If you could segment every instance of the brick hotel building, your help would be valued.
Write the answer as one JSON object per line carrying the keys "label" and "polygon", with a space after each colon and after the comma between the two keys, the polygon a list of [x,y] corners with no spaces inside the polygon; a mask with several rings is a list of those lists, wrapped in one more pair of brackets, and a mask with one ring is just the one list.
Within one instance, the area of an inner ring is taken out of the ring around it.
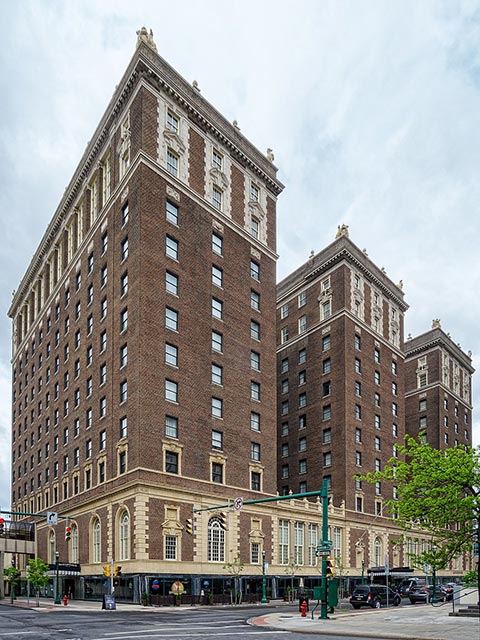
{"label": "brick hotel building", "polygon": [[[229,510],[224,527],[220,507],[239,495],[246,499],[319,489],[325,476],[331,481],[330,525],[335,554],[354,577],[362,566],[378,565],[396,532],[381,510],[387,488],[360,487],[351,476],[385,463],[404,434],[415,408],[405,404],[405,390],[416,403],[415,369],[418,354],[447,353],[451,368],[450,410],[471,413],[470,396],[455,388],[455,363],[459,365],[461,390],[470,386],[471,360],[439,329],[403,350],[403,314],[407,308],[402,291],[350,241],[344,228],[335,242],[276,286],[276,201],[283,188],[271,155],[261,153],[203,97],[196,83],[189,84],[158,55],[151,35],[141,29],[135,52],[81,160],[14,296],[9,313],[13,328],[12,385],[12,510],[33,513],[52,511],[68,517],[73,539],[65,543],[63,523],[48,527],[44,517],[16,516],[36,523],[37,554],[53,565],[57,551],[62,564],[61,589],[83,598],[103,594],[103,565],[112,562],[123,566],[116,596],[137,601],[158,580],[160,594],[167,594],[172,581],[182,579],[189,593],[199,595],[203,588],[222,593],[231,582],[223,567],[238,554],[244,563],[244,591],[259,592],[263,551],[270,565],[269,588],[273,596],[283,592],[292,558],[306,584],[318,582],[315,549],[321,528],[320,502],[294,499]],[[437,405],[446,385],[429,359],[426,392],[436,394]],[[403,548],[392,549],[391,566],[403,566]],[[184,527],[193,509],[212,508],[194,515],[193,536]],[[469,440],[462,424],[459,442]],[[17,558],[23,569],[26,557]]]}

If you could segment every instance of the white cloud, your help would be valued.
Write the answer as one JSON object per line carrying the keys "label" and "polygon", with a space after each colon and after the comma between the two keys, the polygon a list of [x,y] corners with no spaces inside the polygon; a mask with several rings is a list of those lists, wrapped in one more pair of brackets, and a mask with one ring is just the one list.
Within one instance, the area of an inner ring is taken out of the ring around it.
{"label": "white cloud", "polygon": [[[441,317],[443,326],[467,350],[480,354],[480,335],[478,331],[480,268],[478,256],[480,185],[477,174],[480,163],[480,3],[400,0],[334,1],[241,1],[185,0],[174,7],[168,2],[113,0],[72,2],[27,0],[2,6],[3,23],[8,25],[0,54],[2,110],[0,125],[0,231],[4,239],[0,275],[0,306],[7,310],[12,289],[17,286],[86,145],[128,63],[135,47],[135,32],[142,24],[153,29],[160,54],[189,80],[197,79],[204,96],[231,120],[238,119],[242,132],[262,150],[273,146],[285,190],[278,204],[278,277],[285,275],[332,240],[338,223],[349,223],[351,238],[397,281],[402,278],[409,306],[406,326],[414,335],[429,329],[432,318]],[[4,374],[9,368],[10,327],[6,319],[0,320],[0,360]],[[9,392],[1,402],[9,410]]]}

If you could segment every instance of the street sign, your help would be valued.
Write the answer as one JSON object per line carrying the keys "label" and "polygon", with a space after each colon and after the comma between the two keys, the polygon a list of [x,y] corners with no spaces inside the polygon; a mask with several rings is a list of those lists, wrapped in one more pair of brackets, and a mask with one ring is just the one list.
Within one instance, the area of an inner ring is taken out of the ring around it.
{"label": "street sign", "polygon": [[180,581],[176,581],[172,584],[171,588],[171,592],[177,595],[181,595],[184,591],[184,585]]}
{"label": "street sign", "polygon": [[238,497],[234,499],[233,506],[234,510],[236,510],[237,511],[242,509],[243,505],[243,497]]}
{"label": "street sign", "polygon": [[47,514],[47,525],[57,525],[58,523],[58,513],[56,512],[52,512],[48,511]]}
{"label": "street sign", "polygon": [[330,548],[333,544],[334,543],[330,540],[323,540],[322,543],[325,546],[329,546]]}
{"label": "street sign", "polygon": [[316,556],[319,557],[328,557],[330,554],[330,550],[317,550],[316,552]]}

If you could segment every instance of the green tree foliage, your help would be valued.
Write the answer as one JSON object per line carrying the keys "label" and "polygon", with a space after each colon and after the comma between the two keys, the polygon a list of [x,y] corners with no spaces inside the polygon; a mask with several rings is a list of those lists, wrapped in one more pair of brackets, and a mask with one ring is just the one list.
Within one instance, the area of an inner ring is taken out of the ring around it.
{"label": "green tree foliage", "polygon": [[30,559],[29,564],[27,568],[28,578],[35,590],[37,608],[39,605],[39,590],[47,585],[50,577],[46,573],[49,569],[49,568],[40,557],[35,559]]}
{"label": "green tree foliage", "polygon": [[[414,559],[419,563],[427,563],[439,569],[461,553],[471,551],[475,542],[480,543],[480,450],[456,446],[442,451],[414,438],[407,436],[404,445],[398,448],[400,458],[391,458],[388,464],[383,470],[360,477],[369,483],[380,482],[388,482],[395,487],[396,499],[387,500],[386,504],[395,519],[395,523],[405,531],[427,531],[432,537],[432,548]],[[477,575],[479,579],[479,602],[480,600],[480,562],[477,566]]]}
{"label": "green tree foliage", "polygon": [[13,603],[15,589],[19,581],[21,573],[16,567],[11,566],[4,569],[4,579],[9,583],[10,587],[10,601]]}

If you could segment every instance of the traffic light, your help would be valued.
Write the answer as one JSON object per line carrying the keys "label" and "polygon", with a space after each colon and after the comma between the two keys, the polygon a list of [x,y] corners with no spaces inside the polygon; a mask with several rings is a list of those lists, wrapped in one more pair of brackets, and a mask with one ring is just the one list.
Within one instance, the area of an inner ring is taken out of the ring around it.
{"label": "traffic light", "polygon": [[122,567],[118,565],[115,565],[114,568],[114,577],[116,578],[120,576],[121,575],[121,571]]}
{"label": "traffic light", "polygon": [[218,518],[219,516],[220,521],[220,525],[223,530],[226,530],[227,528],[227,513],[225,512],[220,512]]}
{"label": "traffic light", "polygon": [[0,518],[0,535],[4,535],[5,531],[5,520],[2,518]]}
{"label": "traffic light", "polygon": [[68,544],[69,540],[70,542],[72,531],[70,526],[66,526],[65,531],[65,540]]}
{"label": "traffic light", "polygon": [[326,577],[328,578],[332,578],[335,574],[335,566],[334,559],[331,557],[327,557],[326,560]]}
{"label": "traffic light", "polygon": [[103,568],[103,575],[106,577],[110,577],[111,575],[111,566],[109,565],[104,565]]}
{"label": "traffic light", "polygon": [[190,535],[193,535],[193,520],[192,518],[188,518],[187,520],[186,518],[185,529],[186,533]]}

